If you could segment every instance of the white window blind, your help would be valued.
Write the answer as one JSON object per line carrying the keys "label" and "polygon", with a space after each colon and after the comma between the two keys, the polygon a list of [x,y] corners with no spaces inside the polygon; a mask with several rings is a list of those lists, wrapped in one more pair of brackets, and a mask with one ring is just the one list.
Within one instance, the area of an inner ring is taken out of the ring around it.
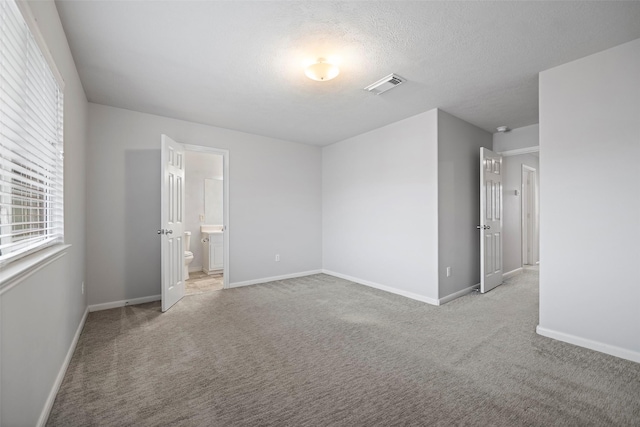
{"label": "white window blind", "polygon": [[63,97],[62,90],[16,3],[12,0],[0,0],[0,266],[49,245],[64,242],[63,193]]}

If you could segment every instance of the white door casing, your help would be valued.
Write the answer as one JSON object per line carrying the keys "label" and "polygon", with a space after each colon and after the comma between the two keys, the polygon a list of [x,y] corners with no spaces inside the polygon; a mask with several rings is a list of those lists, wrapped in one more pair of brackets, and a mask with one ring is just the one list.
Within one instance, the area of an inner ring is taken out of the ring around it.
{"label": "white door casing", "polygon": [[522,236],[522,265],[534,265],[537,261],[537,205],[536,196],[537,182],[536,169],[522,164],[522,220],[521,224]]}
{"label": "white door casing", "polygon": [[163,170],[163,179],[161,187],[161,228],[159,232],[161,240],[161,283],[162,312],[165,312],[182,298],[185,292],[184,275],[184,216],[185,202],[184,198],[185,182],[185,147],[165,135],[161,135],[161,162]]}
{"label": "white door casing", "polygon": [[478,227],[481,232],[481,292],[485,293],[501,284],[503,275],[502,254],[502,157],[488,149],[481,147],[480,158],[480,223]]}

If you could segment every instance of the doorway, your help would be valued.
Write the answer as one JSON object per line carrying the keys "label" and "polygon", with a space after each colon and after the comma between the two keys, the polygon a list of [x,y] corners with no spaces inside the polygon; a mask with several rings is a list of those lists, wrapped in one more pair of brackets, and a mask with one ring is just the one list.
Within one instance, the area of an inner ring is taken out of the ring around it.
{"label": "doorway", "polygon": [[521,208],[522,216],[521,220],[522,240],[522,265],[538,265],[538,199],[537,170],[529,166],[522,164],[522,187]]}
{"label": "doorway", "polygon": [[220,290],[228,287],[228,246],[228,151],[193,145],[185,145],[185,238],[191,237],[189,249],[185,248],[185,296]]}
{"label": "doorway", "polygon": [[[161,176],[161,227],[157,233],[162,236],[161,245],[161,289],[162,311],[165,312],[185,296],[185,282],[189,279],[190,271],[199,267],[190,265],[196,260],[195,251],[199,252],[203,245],[211,241],[220,244],[212,263],[207,264],[207,276],[214,272],[221,275],[223,289],[229,287],[229,253],[229,154],[227,150],[191,145],[182,144],[163,134],[161,138],[161,168],[163,172]],[[204,178],[214,178],[219,181],[217,198],[211,204],[216,207],[217,216],[213,216],[213,209],[209,209],[211,217],[206,216]],[[197,169],[202,176],[195,187],[186,188],[187,152],[191,155],[191,176]],[[186,199],[193,199],[195,204],[186,209]],[[212,240],[211,235],[218,235],[218,239]],[[198,162],[203,166],[197,167]]]}

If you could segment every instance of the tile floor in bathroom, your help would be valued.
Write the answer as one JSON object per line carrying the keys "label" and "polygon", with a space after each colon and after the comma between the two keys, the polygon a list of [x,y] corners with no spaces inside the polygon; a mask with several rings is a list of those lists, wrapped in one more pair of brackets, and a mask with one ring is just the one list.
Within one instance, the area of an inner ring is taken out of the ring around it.
{"label": "tile floor in bathroom", "polygon": [[221,290],[223,287],[223,273],[208,275],[201,271],[189,272],[189,279],[185,281],[185,295],[190,295],[199,294],[204,292]]}

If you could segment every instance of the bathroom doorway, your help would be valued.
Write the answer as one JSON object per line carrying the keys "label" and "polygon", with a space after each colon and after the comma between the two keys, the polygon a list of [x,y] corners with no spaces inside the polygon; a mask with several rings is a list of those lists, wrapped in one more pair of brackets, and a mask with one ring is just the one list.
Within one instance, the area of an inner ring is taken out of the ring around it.
{"label": "bathroom doorway", "polygon": [[538,243],[539,239],[538,230],[538,209],[537,170],[533,167],[522,164],[522,187],[521,208],[522,216],[521,221],[522,243],[522,265],[534,265],[538,264]]}
{"label": "bathroom doorway", "polygon": [[229,244],[228,173],[228,151],[201,146],[185,145],[185,208],[184,219],[185,241],[185,296],[220,290],[228,287]]}

